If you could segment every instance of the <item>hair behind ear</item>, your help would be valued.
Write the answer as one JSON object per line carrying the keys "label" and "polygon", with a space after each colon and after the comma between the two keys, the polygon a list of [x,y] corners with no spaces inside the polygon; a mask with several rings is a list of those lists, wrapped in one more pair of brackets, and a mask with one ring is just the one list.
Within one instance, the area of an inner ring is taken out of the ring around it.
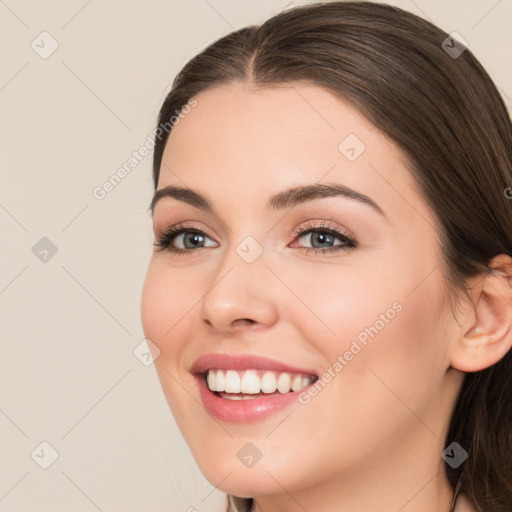
{"label": "hair behind ear", "polygon": [[484,511],[501,512],[512,511],[512,371],[512,352],[510,351],[498,363],[482,371],[465,374],[462,390],[454,410],[446,440],[446,446],[455,441],[468,452],[468,457],[461,467],[455,469],[446,464],[447,477],[454,486],[460,477],[462,481],[462,491]]}

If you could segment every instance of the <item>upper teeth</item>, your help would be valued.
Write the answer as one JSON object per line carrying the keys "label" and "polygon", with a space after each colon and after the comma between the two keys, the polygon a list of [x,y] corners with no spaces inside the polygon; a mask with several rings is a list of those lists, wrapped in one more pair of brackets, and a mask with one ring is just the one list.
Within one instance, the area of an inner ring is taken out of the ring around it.
{"label": "upper teeth", "polygon": [[252,370],[241,371],[216,369],[210,369],[207,374],[207,384],[210,390],[219,392],[256,394],[261,393],[273,393],[277,390],[281,393],[287,393],[291,390],[298,391],[307,386],[312,382],[313,376],[283,372]]}

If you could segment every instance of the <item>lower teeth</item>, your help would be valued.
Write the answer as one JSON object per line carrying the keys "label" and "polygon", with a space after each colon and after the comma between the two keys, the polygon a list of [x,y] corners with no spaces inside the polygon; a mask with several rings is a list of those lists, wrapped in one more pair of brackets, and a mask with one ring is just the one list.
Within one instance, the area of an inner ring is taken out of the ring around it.
{"label": "lower teeth", "polygon": [[216,394],[222,398],[232,400],[244,400],[258,398],[263,396],[267,396],[276,393],[271,393],[267,394],[263,393],[254,394],[234,393],[216,392]]}

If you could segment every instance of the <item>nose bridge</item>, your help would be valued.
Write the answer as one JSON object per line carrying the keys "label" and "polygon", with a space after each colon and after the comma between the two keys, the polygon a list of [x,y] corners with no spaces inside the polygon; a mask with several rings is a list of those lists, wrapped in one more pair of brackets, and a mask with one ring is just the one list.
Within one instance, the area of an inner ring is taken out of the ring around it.
{"label": "nose bridge", "polygon": [[262,277],[269,273],[266,265],[269,256],[268,252],[270,244],[261,219],[249,219],[244,216],[240,216],[237,221],[238,227],[230,231],[228,239],[225,243],[226,245],[226,252],[221,256],[219,266],[219,277],[225,274],[225,272],[233,273],[237,273],[239,278],[247,279],[247,284],[252,287],[257,274]]}
{"label": "nose bridge", "polygon": [[213,278],[201,302],[201,318],[211,325],[220,329],[228,329],[237,320],[251,320],[258,323],[273,323],[276,311],[275,306],[270,292],[271,288],[268,282],[273,276],[266,266],[267,260],[263,245],[252,235],[243,236],[233,237],[228,250],[222,256]]}

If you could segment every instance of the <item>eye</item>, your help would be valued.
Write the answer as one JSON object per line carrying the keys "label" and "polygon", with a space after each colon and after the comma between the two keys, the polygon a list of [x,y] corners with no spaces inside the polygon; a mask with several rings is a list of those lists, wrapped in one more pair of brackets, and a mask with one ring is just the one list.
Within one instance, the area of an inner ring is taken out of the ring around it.
{"label": "eye", "polygon": [[[174,254],[183,254],[192,252],[192,250],[199,249],[204,247],[205,239],[209,239],[208,235],[203,231],[195,227],[182,224],[178,224],[171,227],[160,236],[158,237],[153,245],[156,246],[158,251],[168,250],[170,252]],[[171,244],[176,241],[183,247],[176,247]]]}
{"label": "eye", "polygon": [[[357,241],[351,236],[337,228],[324,223],[317,225],[309,223],[299,228],[293,233],[294,240],[304,238],[317,247],[307,247],[294,245],[290,245],[303,252],[308,253],[312,251],[318,253],[326,253],[357,248]],[[178,224],[170,228],[157,238],[153,245],[157,247],[157,251],[168,250],[171,254],[180,255],[189,255],[195,250],[206,247],[205,242],[212,239],[205,232],[193,226],[182,224]],[[177,247],[172,244],[177,243],[182,247]]]}
{"label": "eye", "polygon": [[[319,226],[309,223],[297,229],[294,233],[295,239],[305,238],[314,247],[306,247],[300,246],[296,248],[308,254],[312,251],[322,253],[335,252],[335,251],[352,249],[357,247],[357,243],[355,239],[340,229],[329,225],[322,222]],[[339,243],[334,242],[338,239]]]}

